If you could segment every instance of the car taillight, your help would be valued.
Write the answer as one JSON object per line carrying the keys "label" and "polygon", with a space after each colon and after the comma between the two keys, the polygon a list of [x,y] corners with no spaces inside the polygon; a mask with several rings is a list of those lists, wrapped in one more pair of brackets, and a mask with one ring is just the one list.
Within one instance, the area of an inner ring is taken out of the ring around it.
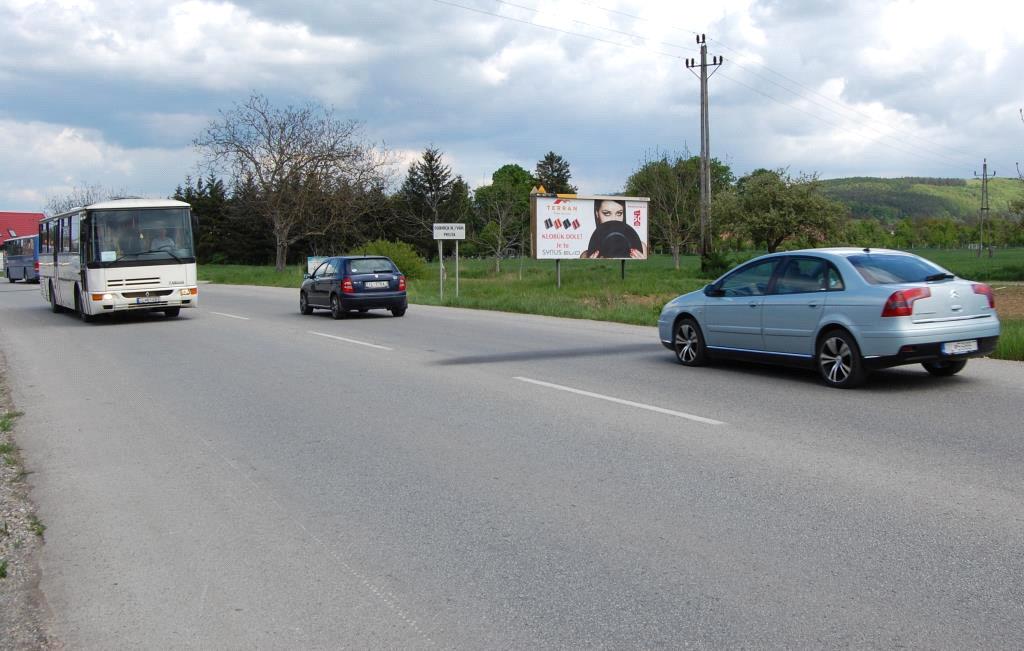
{"label": "car taillight", "polygon": [[354,293],[354,289],[352,281],[350,277],[344,277],[341,282],[340,286],[343,293]]}
{"label": "car taillight", "polygon": [[972,284],[972,288],[975,294],[985,295],[988,300],[988,306],[991,308],[995,308],[994,294],[989,285],[977,283],[979,284]]}
{"label": "car taillight", "polygon": [[881,317],[891,317],[910,316],[913,311],[913,303],[919,299],[931,297],[931,292],[929,288],[924,287],[897,291],[890,295],[886,302]]}
{"label": "car taillight", "polygon": [[398,281],[398,290],[401,291],[405,291],[406,289],[406,281],[404,276],[400,274]]}
{"label": "car taillight", "polygon": [[39,261],[37,260],[35,261],[34,262],[34,268],[37,273],[38,273],[39,269]]}

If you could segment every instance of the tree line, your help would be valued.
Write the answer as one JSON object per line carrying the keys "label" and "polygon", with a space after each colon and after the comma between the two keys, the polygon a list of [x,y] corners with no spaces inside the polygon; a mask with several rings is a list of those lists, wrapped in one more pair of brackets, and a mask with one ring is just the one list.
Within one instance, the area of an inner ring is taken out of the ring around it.
{"label": "tree line", "polygon": [[[464,255],[494,258],[498,270],[503,259],[529,253],[530,190],[541,185],[548,192],[575,193],[569,161],[553,151],[544,155],[531,170],[510,162],[493,172],[490,183],[474,189],[450,167],[439,148],[428,146],[400,180],[395,178],[396,157],[383,146],[367,142],[358,123],[341,119],[321,104],[275,107],[261,94],[220,113],[194,141],[207,168],[205,176],[185,179],[173,196],[191,204],[198,219],[196,245],[199,262],[273,264],[280,270],[309,256],[354,251],[371,240],[404,242],[427,259],[436,254],[431,225],[438,222],[467,223],[468,240],[460,248]],[[955,247],[978,241],[978,223],[947,216],[851,219],[849,205],[828,195],[816,174],[791,174],[786,169],[759,169],[737,178],[727,163],[711,160],[713,240],[717,251],[760,249],[770,251],[796,246],[842,245],[912,247]],[[695,251],[699,243],[699,158],[686,151],[674,154],[654,152],[641,161],[623,185],[624,195],[650,197],[650,248],[678,257]],[[1020,213],[996,215],[985,224],[985,242],[1002,246],[1024,246]],[[957,186],[957,180],[941,179],[934,183]]]}

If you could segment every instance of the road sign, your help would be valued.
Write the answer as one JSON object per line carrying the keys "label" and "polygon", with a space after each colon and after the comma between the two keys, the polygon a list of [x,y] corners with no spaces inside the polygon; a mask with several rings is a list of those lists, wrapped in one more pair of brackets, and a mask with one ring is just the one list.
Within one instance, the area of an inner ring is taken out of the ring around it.
{"label": "road sign", "polygon": [[463,223],[433,223],[433,240],[466,240],[466,225]]}

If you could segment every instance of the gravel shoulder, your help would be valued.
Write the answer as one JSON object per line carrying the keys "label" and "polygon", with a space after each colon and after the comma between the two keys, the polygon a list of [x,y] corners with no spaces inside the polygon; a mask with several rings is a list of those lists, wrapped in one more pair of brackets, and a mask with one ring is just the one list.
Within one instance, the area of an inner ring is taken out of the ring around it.
{"label": "gravel shoulder", "polygon": [[34,505],[29,501],[30,475],[25,472],[15,439],[17,427],[17,412],[12,404],[6,376],[6,363],[0,353],[0,649],[59,649],[63,647],[47,633],[48,609],[39,585],[41,573],[39,563],[44,542],[43,524],[36,518]]}

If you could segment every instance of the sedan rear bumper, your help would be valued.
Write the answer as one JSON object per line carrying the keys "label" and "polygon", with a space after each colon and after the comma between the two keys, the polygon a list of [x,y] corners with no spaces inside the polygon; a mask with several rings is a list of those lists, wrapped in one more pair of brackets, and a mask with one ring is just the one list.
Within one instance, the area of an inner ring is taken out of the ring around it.
{"label": "sedan rear bumper", "polygon": [[380,292],[369,294],[356,294],[352,295],[340,294],[342,310],[377,309],[399,310],[407,308],[407,297],[406,292]]}
{"label": "sedan rear bumper", "polygon": [[995,350],[999,336],[977,338],[978,350],[964,354],[946,354],[942,352],[942,342],[919,344],[909,344],[902,346],[895,355],[872,357],[864,360],[866,366],[871,369],[880,369],[909,364],[934,361],[954,361],[989,355]]}

